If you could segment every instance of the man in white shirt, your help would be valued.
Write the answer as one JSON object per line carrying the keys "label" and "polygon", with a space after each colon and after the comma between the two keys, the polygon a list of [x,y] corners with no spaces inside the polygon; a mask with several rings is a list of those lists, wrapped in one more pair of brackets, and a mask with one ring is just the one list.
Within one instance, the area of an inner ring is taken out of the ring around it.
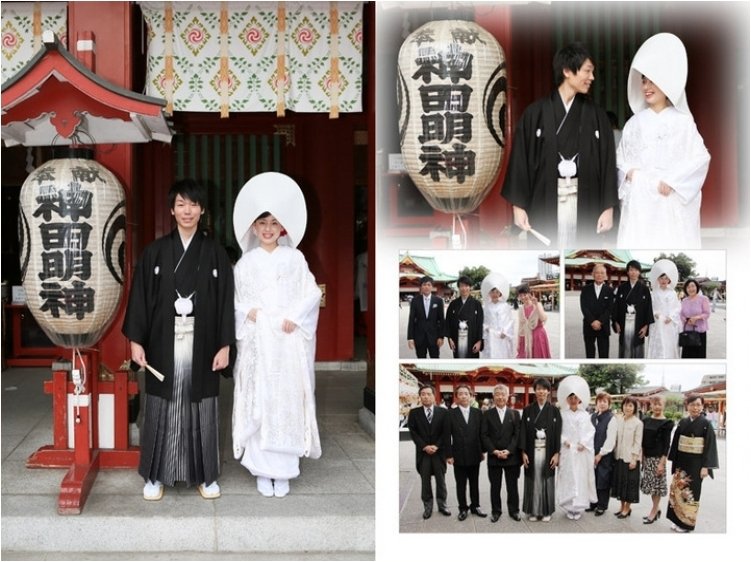
{"label": "man in white shirt", "polygon": [[443,300],[438,296],[433,294],[433,278],[425,276],[420,279],[420,294],[415,296],[410,303],[410,310],[408,322],[408,345],[410,349],[415,349],[418,358],[426,358],[427,353],[432,358],[440,358],[440,348],[443,344],[444,322],[444,309]]}
{"label": "man in white shirt", "polygon": [[[451,428],[451,443],[448,455],[447,462],[453,465],[456,484],[459,513],[458,519],[462,521],[466,519],[469,511],[475,515],[482,518],[488,516],[480,509],[479,492],[479,474],[480,464],[484,459],[481,441],[482,414],[478,408],[471,407],[472,392],[469,386],[465,384],[459,384],[455,391],[458,406],[450,410]],[[468,483],[470,491],[470,505],[467,504],[466,491]]]}
{"label": "man in white shirt", "polygon": [[507,504],[510,517],[516,521],[520,521],[518,483],[521,461],[518,449],[518,441],[521,421],[519,412],[508,404],[509,390],[507,386],[500,384],[493,389],[494,406],[484,413],[481,435],[484,450],[488,455],[488,477],[490,482],[491,510],[491,522],[497,522],[502,513],[501,492],[502,479],[505,473],[506,480]]}
{"label": "man in white shirt", "polygon": [[447,508],[447,490],[445,480],[447,451],[450,447],[450,422],[447,409],[435,406],[435,392],[432,386],[427,385],[421,387],[419,393],[421,405],[411,410],[408,419],[408,426],[411,437],[416,447],[416,467],[422,482],[422,489],[421,496],[424,506],[423,519],[431,518],[433,507],[433,495],[431,477],[435,477],[436,485],[436,495],[439,512],[446,516],[450,516],[451,512]]}

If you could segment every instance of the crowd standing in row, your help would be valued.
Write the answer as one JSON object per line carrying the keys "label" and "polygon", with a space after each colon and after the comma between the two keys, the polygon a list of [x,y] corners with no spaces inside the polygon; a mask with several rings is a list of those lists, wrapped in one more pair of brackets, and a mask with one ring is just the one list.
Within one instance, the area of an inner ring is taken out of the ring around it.
{"label": "crowd standing in row", "polygon": [[[459,296],[450,303],[444,314],[443,300],[433,293],[433,279],[427,275],[420,279],[420,294],[411,300],[408,320],[407,337],[409,348],[415,350],[418,358],[440,358],[440,349],[446,339],[454,358],[477,358],[496,359],[523,358],[551,358],[551,353],[547,333],[544,326],[547,317],[542,305],[525,284],[519,287],[517,293],[520,304],[515,321],[513,308],[506,302],[509,292],[508,282],[499,273],[490,273],[482,282],[482,304],[471,295],[472,282],[466,275],[458,278]],[[514,348],[518,324],[518,345]]]}
{"label": "crowd standing in row", "polygon": [[622,282],[614,292],[605,281],[607,272],[604,264],[597,264],[592,268],[593,282],[584,286],[580,295],[580,307],[583,318],[583,334],[587,358],[609,358],[610,325],[619,338],[619,358],[673,359],[678,358],[706,358],[708,321],[711,312],[710,301],[702,292],[696,280],[690,278],[684,282],[685,297],[680,301],[674,290],[678,280],[678,271],[674,262],[663,258],[654,263],[650,272],[651,292],[641,279],[642,265],[638,260],[630,260],[627,265],[628,281]]}
{"label": "crowd standing in row", "polygon": [[[611,396],[604,392],[597,393],[595,413],[585,412],[590,400],[589,388],[582,377],[573,375],[563,379],[557,389],[562,402],[560,409],[549,402],[551,384],[543,377],[534,382],[535,400],[520,413],[509,405],[509,389],[501,383],[493,389],[494,406],[484,411],[471,405],[472,389],[461,383],[455,389],[457,407],[448,410],[435,404],[435,389],[427,384],[419,390],[421,405],[409,412],[408,429],[416,448],[416,467],[422,482],[423,519],[432,517],[434,502],[431,479],[435,479],[438,511],[450,517],[445,479],[448,464],[453,464],[460,521],[466,520],[469,513],[481,518],[488,516],[480,507],[479,488],[480,466],[487,456],[487,472],[490,484],[491,521],[496,523],[502,515],[501,486],[505,476],[508,515],[519,522],[523,511],[531,522],[549,522],[558,504],[570,520],[580,520],[584,512],[593,512],[596,517],[606,514],[611,496],[620,502],[615,516],[620,519],[630,518],[632,504],[640,502],[640,491],[651,498],[651,510],[643,519],[643,524],[652,524],[661,517],[660,499],[669,494],[666,516],[675,532],[692,532],[696,525],[703,479],[719,467],[715,434],[712,424],[703,414],[704,400],[700,395],[688,396],[685,403],[688,414],[676,426],[664,416],[665,401],[661,395],[651,399],[651,416],[641,420],[638,415],[638,402],[631,396],[623,400],[621,416],[611,412]],[[520,510],[518,481],[524,467],[524,495]],[[671,461],[671,483],[667,481],[667,461]],[[470,491],[470,503],[466,498],[467,485]]]}

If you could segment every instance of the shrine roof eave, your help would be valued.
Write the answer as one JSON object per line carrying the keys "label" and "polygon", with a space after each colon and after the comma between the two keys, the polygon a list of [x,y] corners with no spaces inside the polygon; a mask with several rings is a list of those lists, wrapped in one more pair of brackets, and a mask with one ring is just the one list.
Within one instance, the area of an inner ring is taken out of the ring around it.
{"label": "shrine roof eave", "polygon": [[[419,281],[426,274],[422,273],[400,273],[399,275],[400,279],[408,280],[412,280]],[[448,283],[455,282],[458,278],[456,277],[444,276],[431,276],[434,284],[439,282],[444,283]]]}
{"label": "shrine roof eave", "polygon": [[[136,93],[113,84],[94,73],[71,55],[50,31],[43,34],[44,47],[18,72],[0,86],[2,93],[2,138],[7,147],[20,144],[27,146],[65,145],[77,142],[88,144],[148,142],[154,140],[170,143],[173,131],[164,114],[165,100]],[[85,138],[75,137],[79,133]]]}
{"label": "shrine roof eave", "polygon": [[[566,258],[565,264],[566,268],[580,266],[584,266],[592,264],[601,263],[619,269],[625,269],[626,264],[622,262],[617,262],[612,260],[608,260],[595,258]],[[650,271],[653,264],[641,262],[643,272]]]}

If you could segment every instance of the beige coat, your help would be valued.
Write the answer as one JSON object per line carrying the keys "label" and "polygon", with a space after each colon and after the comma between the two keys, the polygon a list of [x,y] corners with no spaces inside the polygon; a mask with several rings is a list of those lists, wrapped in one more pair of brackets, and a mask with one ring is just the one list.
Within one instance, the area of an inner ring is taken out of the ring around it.
{"label": "beige coat", "polygon": [[616,445],[614,451],[615,459],[622,460],[627,463],[635,462],[639,461],[641,457],[642,445],[643,423],[637,416],[633,416],[627,420],[622,416],[616,416],[617,424]]}

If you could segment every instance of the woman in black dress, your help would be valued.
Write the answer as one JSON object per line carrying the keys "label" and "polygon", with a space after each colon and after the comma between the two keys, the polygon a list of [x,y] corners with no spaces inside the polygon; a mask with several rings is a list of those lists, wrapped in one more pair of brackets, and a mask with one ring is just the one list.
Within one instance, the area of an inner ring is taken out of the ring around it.
{"label": "woman in black dress", "polygon": [[683,533],[693,531],[695,527],[699,506],[703,479],[707,476],[713,477],[713,470],[719,467],[715,434],[711,424],[702,414],[704,399],[699,395],[691,395],[685,400],[689,416],[680,421],[674,434],[668,458],[672,463],[672,472],[673,476],[669,492],[669,502],[667,517],[672,523],[672,530]]}
{"label": "woman in black dress", "polygon": [[660,498],[667,495],[666,467],[667,457],[670,447],[670,438],[674,423],[664,417],[665,398],[661,396],[655,396],[650,399],[651,415],[643,420],[644,425],[642,443],[642,469],[641,492],[652,497],[652,508],[649,514],[643,518],[643,524],[651,524],[660,517],[661,513],[659,506]]}

